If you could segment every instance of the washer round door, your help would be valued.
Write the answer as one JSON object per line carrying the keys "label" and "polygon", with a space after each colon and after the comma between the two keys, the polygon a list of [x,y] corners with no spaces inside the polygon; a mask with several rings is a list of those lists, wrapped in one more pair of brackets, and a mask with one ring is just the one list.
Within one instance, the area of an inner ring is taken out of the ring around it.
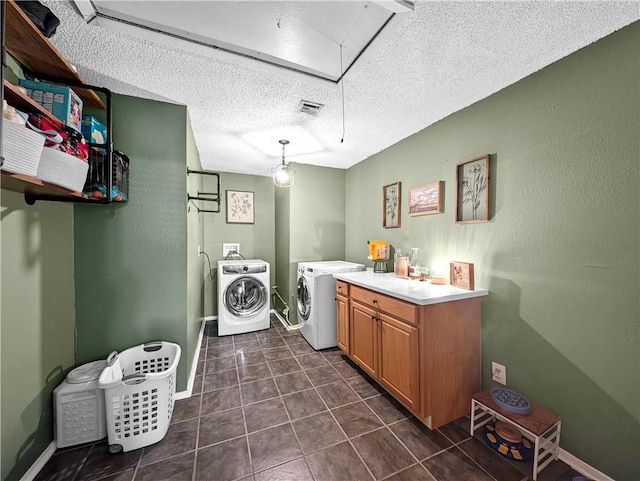
{"label": "washer round door", "polygon": [[244,318],[250,317],[254,315],[262,309],[267,301],[267,290],[263,283],[257,278],[249,276],[243,276],[232,281],[227,287],[224,294],[224,304],[229,313],[237,317]]}
{"label": "washer round door", "polygon": [[297,301],[298,313],[301,318],[306,322],[309,318],[311,310],[311,298],[309,286],[307,280],[303,277],[298,278],[297,293]]}

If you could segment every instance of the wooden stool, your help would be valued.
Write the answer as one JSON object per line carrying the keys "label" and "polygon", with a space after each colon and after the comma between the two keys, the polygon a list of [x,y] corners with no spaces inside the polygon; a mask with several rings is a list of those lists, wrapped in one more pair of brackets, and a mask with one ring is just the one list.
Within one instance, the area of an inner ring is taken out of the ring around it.
{"label": "wooden stool", "polygon": [[527,415],[521,415],[509,412],[497,406],[493,401],[491,395],[491,387],[472,396],[470,432],[472,436],[477,429],[490,422],[497,420],[513,425],[528,439],[534,443],[533,480],[536,481],[538,473],[554,460],[558,459],[561,424],[560,417],[535,403],[531,403],[531,413]]}

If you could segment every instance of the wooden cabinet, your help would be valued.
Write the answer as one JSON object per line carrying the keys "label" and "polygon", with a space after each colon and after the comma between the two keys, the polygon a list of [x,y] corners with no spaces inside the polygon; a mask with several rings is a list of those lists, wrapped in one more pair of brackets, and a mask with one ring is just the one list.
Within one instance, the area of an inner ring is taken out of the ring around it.
{"label": "wooden cabinet", "polygon": [[357,302],[352,301],[350,305],[350,322],[351,358],[357,362],[367,373],[377,378],[378,372],[378,336],[377,315],[376,311]]}
{"label": "wooden cabinet", "polygon": [[346,353],[350,354],[349,332],[348,315],[349,317],[348,306],[349,304],[347,294],[348,296],[348,284],[341,281],[336,281],[336,305],[337,313],[336,311],[337,329],[337,341],[338,347]]}
{"label": "wooden cabinet", "polygon": [[[384,311],[364,305],[358,300],[352,299],[350,311],[351,336],[351,357],[369,374],[375,378],[386,388],[407,406],[418,412],[420,403],[419,388],[419,382],[418,329],[407,322],[384,313]],[[389,300],[379,296],[377,300],[382,304]]]}
{"label": "wooden cabinet", "polygon": [[417,412],[420,408],[419,351],[418,347],[419,339],[418,329],[406,323],[384,314],[379,314],[379,369],[378,378],[383,385],[408,407]]}
{"label": "wooden cabinet", "polygon": [[[345,294],[337,296],[339,302],[344,302],[348,308],[348,317],[340,317],[345,307],[338,307],[338,331],[343,333],[339,347],[365,371],[373,377],[390,393],[430,428],[434,429],[469,413],[472,395],[480,389],[480,297],[471,298],[426,305],[418,305],[354,285],[341,286]],[[346,324],[349,332],[344,333]]]}

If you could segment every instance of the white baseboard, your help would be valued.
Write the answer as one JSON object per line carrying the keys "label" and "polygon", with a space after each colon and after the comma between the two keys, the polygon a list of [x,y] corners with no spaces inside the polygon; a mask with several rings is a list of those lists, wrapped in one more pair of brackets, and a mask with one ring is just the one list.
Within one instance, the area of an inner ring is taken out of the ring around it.
{"label": "white baseboard", "polygon": [[559,459],[564,462],[572,468],[588,478],[598,481],[614,481],[613,479],[568,452],[561,448],[559,450]]}
{"label": "white baseboard", "polygon": [[29,469],[22,477],[20,481],[33,481],[34,479],[53,455],[57,448],[55,441],[51,441],[49,445],[45,449]]}
{"label": "white baseboard", "polygon": [[274,309],[270,309],[270,313],[275,315],[288,332],[289,331],[299,330],[301,326],[301,324],[293,325],[288,324],[286,321],[278,311]]}
{"label": "white baseboard", "polygon": [[216,320],[218,316],[208,316],[203,318],[200,330],[196,348],[192,363],[190,372],[188,380],[187,389],[183,391],[176,392],[174,399],[176,400],[185,399],[191,397],[193,391],[193,387],[195,380],[199,358],[206,322],[212,320]]}

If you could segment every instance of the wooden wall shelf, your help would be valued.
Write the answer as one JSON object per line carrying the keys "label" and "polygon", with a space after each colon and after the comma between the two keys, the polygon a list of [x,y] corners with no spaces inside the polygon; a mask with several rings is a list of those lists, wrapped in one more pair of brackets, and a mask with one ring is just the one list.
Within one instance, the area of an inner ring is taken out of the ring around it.
{"label": "wooden wall shelf", "polygon": [[14,174],[2,171],[0,179],[0,184],[1,188],[24,194],[28,196],[65,199],[72,201],[76,201],[96,203],[102,203],[101,200],[94,199],[80,192],[72,191],[56,185],[45,182],[37,178],[20,174]]}
{"label": "wooden wall shelf", "polygon": [[6,50],[34,75],[41,75],[50,79],[69,83],[77,94],[82,98],[84,106],[104,109],[105,105],[101,98],[92,90],[73,86],[72,84],[84,84],[83,80],[76,71],[44,35],[39,31],[14,0],[7,0],[6,5],[6,21],[5,44]]}
{"label": "wooden wall shelf", "polygon": [[6,80],[3,80],[4,90],[4,97],[10,105],[24,112],[33,113],[37,113],[58,121],[58,119],[50,112],[26,95],[15,85]]}

